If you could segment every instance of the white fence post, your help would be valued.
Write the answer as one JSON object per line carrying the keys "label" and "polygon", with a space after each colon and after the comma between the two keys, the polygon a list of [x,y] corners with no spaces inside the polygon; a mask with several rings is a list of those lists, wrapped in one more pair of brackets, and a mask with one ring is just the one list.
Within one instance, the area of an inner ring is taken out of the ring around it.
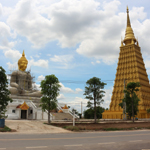
{"label": "white fence post", "polygon": [[75,126],[75,111],[73,111],[73,126]]}

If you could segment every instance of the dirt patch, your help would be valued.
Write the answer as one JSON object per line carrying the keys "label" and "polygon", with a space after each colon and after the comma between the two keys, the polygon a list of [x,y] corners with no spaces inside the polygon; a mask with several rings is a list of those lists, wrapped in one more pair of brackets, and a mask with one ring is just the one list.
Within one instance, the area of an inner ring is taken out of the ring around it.
{"label": "dirt patch", "polygon": [[[127,122],[121,122],[117,123],[96,123],[98,124],[90,123],[76,123],[75,126],[79,128],[81,130],[104,130],[109,128],[124,129],[139,129],[143,128],[150,129],[150,122],[134,122],[136,123],[129,122],[131,123]],[[52,123],[52,125],[59,127],[63,127],[63,128],[67,126],[72,126],[72,123]]]}

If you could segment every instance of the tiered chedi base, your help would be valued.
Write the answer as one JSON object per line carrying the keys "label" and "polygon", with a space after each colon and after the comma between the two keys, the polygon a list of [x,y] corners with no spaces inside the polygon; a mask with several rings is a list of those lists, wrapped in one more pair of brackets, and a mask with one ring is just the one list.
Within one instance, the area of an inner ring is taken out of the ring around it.
{"label": "tiered chedi base", "polygon": [[139,98],[140,99],[138,108],[139,110],[137,117],[140,118],[149,118],[150,116],[147,112],[146,110],[149,108],[150,108],[150,87],[148,78],[142,56],[141,51],[139,46],[134,44],[131,44],[127,45],[122,45],[120,48],[120,52],[119,57],[117,70],[115,82],[110,105],[110,109],[106,111],[102,114],[103,119],[122,119],[123,117],[123,110],[119,105],[119,103],[121,103],[124,96],[123,89],[124,91],[124,79],[126,79],[126,85],[130,82],[140,82],[141,87],[137,94]]}

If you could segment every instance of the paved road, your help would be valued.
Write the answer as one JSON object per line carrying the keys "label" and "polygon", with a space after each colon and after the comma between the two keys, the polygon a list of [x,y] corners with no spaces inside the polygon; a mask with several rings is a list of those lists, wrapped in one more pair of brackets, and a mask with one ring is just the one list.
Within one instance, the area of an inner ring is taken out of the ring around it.
{"label": "paved road", "polygon": [[71,133],[51,134],[50,133],[46,134],[4,134],[0,134],[0,150],[52,150],[101,150],[99,149],[106,150],[150,150],[150,130],[142,130],[140,131],[129,131],[109,132],[93,132]]}

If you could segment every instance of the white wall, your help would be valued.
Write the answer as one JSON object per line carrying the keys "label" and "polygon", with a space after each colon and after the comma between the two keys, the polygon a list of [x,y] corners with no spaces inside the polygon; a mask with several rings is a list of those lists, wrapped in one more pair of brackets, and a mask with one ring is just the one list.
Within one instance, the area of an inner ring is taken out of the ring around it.
{"label": "white wall", "polygon": [[[7,109],[6,115],[8,115],[8,118],[6,118],[11,120],[16,119],[21,119],[21,110],[20,108],[16,108],[19,104],[23,104],[24,102],[25,101],[28,106],[32,108],[32,114],[30,114],[28,113],[29,109],[27,112],[27,119],[31,119],[44,120],[48,120],[48,116],[47,112],[42,112],[42,109],[41,108],[37,108],[33,102],[29,100],[13,100],[13,102],[8,104]],[[51,118],[51,120],[54,119],[54,115],[53,117],[51,116],[50,120]],[[15,110],[15,113],[12,113],[12,110]]]}
{"label": "white wall", "polygon": [[[6,115],[9,117],[5,118],[9,120],[10,118],[10,120],[13,119],[20,119],[21,117],[21,109],[19,108],[15,108],[19,105],[16,103],[12,103],[7,106],[7,110]],[[11,112],[14,110],[15,110],[15,113]]]}

